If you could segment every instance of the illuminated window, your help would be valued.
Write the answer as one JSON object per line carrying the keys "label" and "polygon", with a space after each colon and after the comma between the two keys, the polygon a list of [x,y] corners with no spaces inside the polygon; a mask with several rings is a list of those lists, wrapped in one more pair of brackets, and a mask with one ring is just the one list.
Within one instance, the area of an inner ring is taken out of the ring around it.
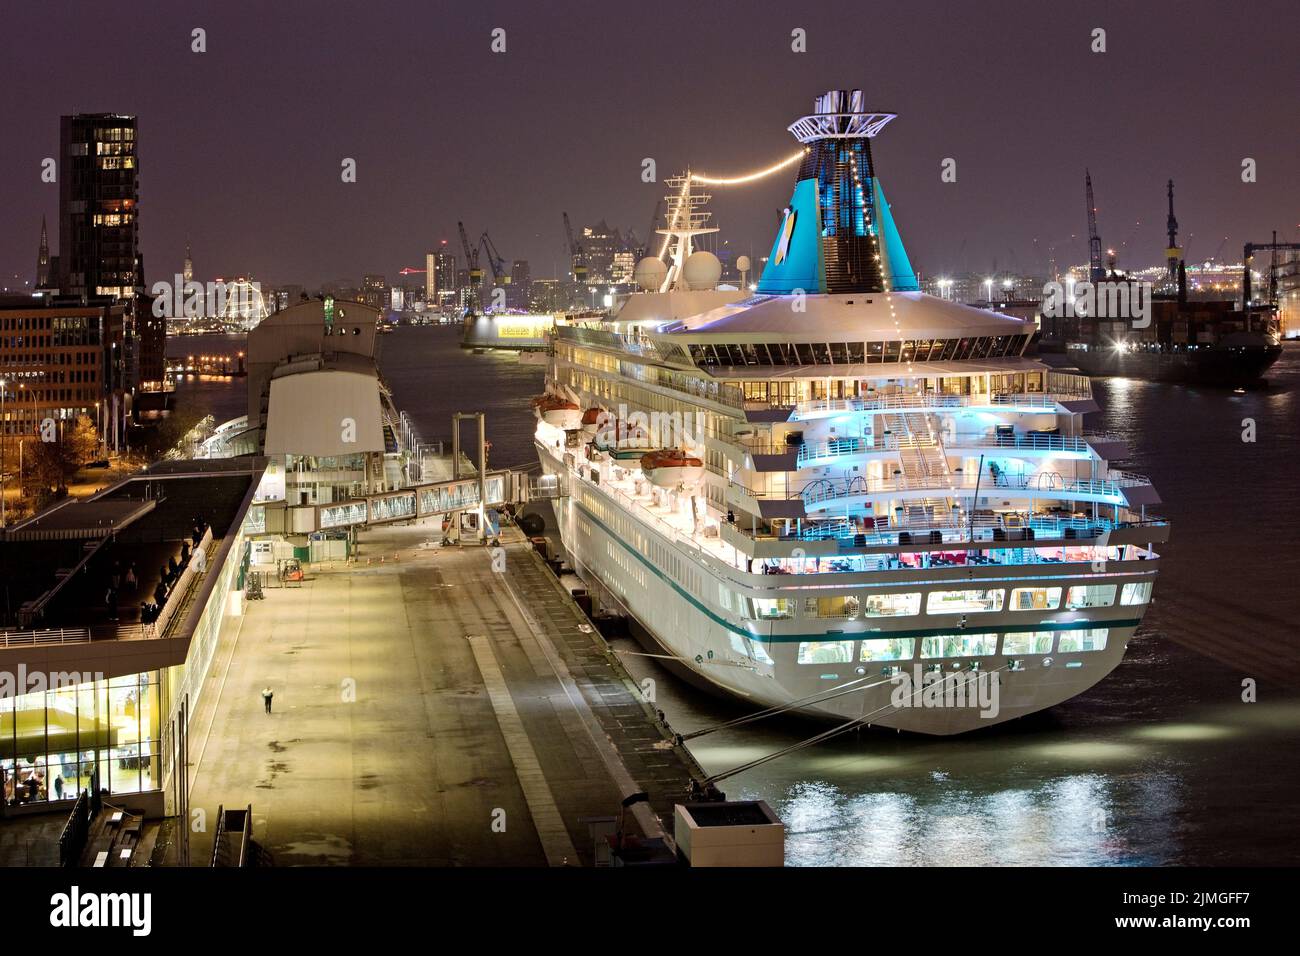
{"label": "illuminated window", "polygon": [[968,657],[973,656],[988,656],[996,653],[998,638],[996,633],[946,635],[923,638],[920,658]]}
{"label": "illuminated window", "polygon": [[793,601],[788,599],[754,599],[754,605],[755,613],[758,618],[769,619],[789,618],[793,616]]}
{"label": "illuminated window", "polygon": [[880,616],[906,616],[915,615],[919,612],[921,596],[919,592],[867,596],[863,605],[865,616],[871,617]]}
{"label": "illuminated window", "polygon": [[929,593],[927,601],[927,614],[938,614],[977,613],[1002,610],[1005,592],[1000,589],[983,590],[971,589],[969,590],[937,591]]}
{"label": "illuminated window", "polygon": [[1150,599],[1152,591],[1152,582],[1132,582],[1123,585],[1121,593],[1121,605],[1138,605],[1147,603]]}
{"label": "illuminated window", "polygon": [[1012,590],[1010,610],[1015,611],[1040,610],[1053,610],[1059,607],[1062,591],[1061,587],[1042,587],[1038,588],[1016,588]]}
{"label": "illuminated window", "polygon": [[1058,634],[1058,653],[1098,651],[1105,649],[1109,630],[1105,628],[1097,629],[1079,629],[1063,631]]}
{"label": "illuminated window", "polygon": [[1070,587],[1067,597],[1067,609],[1080,609],[1112,606],[1115,600],[1117,585],[1110,584],[1106,585],[1080,585]]}
{"label": "illuminated window", "polygon": [[854,641],[849,640],[840,641],[804,642],[799,643],[797,659],[799,664],[814,664],[847,663],[852,661]]}
{"label": "illuminated window", "polygon": [[1054,634],[1048,630],[1024,633],[1007,633],[1003,639],[1003,654],[1048,654],[1052,650]]}
{"label": "illuminated window", "polygon": [[912,638],[865,639],[861,645],[859,660],[864,662],[876,661],[910,660],[914,656],[916,640]]}

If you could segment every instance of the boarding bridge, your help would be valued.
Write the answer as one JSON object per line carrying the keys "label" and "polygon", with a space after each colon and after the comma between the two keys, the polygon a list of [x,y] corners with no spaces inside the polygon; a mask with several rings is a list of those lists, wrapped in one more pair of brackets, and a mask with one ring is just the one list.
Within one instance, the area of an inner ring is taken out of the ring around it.
{"label": "boarding bridge", "polygon": [[480,479],[476,476],[433,482],[334,503],[287,507],[282,528],[275,528],[270,513],[264,515],[259,532],[307,533],[405,521],[437,515],[447,515],[478,509],[482,504],[489,508],[526,499],[528,487],[523,475],[509,470],[489,472],[482,483],[486,490],[484,500],[480,502]]}

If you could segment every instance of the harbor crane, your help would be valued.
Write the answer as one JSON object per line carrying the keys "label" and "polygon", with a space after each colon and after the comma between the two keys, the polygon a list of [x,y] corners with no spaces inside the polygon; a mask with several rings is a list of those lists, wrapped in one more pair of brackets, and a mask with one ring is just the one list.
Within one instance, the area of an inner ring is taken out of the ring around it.
{"label": "harbor crane", "polygon": [[582,247],[576,242],[567,211],[563,215],[567,245],[571,261],[571,269],[577,284],[585,284],[587,275],[587,268]]}
{"label": "harbor crane", "polygon": [[1105,269],[1102,259],[1102,248],[1097,227],[1096,210],[1090,173],[1086,168],[1085,173],[1089,244],[1089,280],[1095,284],[1105,279]]}
{"label": "harbor crane", "polygon": [[469,279],[469,292],[466,304],[466,316],[477,315],[481,308],[480,291],[483,274],[482,268],[479,266],[478,259],[481,242],[471,248],[463,222],[458,222],[458,230],[466,260]]}
{"label": "harbor crane", "polygon": [[505,262],[485,229],[480,239],[480,248],[487,253],[488,261],[493,274],[494,283],[499,286],[508,285],[512,279],[506,271]]}
{"label": "harbor crane", "polygon": [[1243,309],[1249,308],[1252,294],[1251,285],[1251,264],[1255,251],[1270,250],[1273,254],[1269,269],[1268,301],[1275,304],[1277,300],[1277,251],[1300,251],[1300,243],[1292,242],[1278,243],[1275,230],[1271,243],[1245,243],[1243,251]]}

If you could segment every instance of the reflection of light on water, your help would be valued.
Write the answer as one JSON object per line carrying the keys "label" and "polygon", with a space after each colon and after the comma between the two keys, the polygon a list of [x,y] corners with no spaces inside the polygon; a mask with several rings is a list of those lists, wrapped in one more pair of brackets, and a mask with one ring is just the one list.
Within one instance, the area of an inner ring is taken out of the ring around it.
{"label": "reflection of light on water", "polygon": [[1168,724],[1141,728],[1135,732],[1135,736],[1153,740],[1170,741],[1189,741],[1218,739],[1231,736],[1236,732],[1225,727],[1206,724]]}
{"label": "reflection of light on water", "polygon": [[799,769],[829,774],[860,774],[890,770],[896,771],[907,766],[910,761],[898,756],[885,756],[869,754],[859,755],[830,755],[809,757],[801,761]]}
{"label": "reflection of light on water", "polygon": [[772,753],[775,748],[759,743],[750,745],[730,744],[710,744],[692,740],[688,746],[693,755],[710,773],[722,772]]}
{"label": "reflection of light on water", "polygon": [[1063,742],[1025,748],[1027,753],[1052,760],[1068,762],[1124,761],[1132,761],[1145,752],[1145,748],[1124,744],[1099,741],[1085,741],[1071,743]]}
{"label": "reflection of light on water", "polygon": [[[1114,783],[1102,774],[1084,773],[1053,779],[1036,788],[999,790],[991,793],[948,786],[946,780],[931,788],[910,787],[908,792],[878,792],[849,796],[837,786],[822,781],[792,785],[786,798],[773,808],[787,825],[787,864],[796,866],[1009,865],[1089,865],[1136,861],[1120,830],[1133,822],[1115,806]],[[1142,806],[1166,818],[1177,806],[1176,792],[1148,780]]]}

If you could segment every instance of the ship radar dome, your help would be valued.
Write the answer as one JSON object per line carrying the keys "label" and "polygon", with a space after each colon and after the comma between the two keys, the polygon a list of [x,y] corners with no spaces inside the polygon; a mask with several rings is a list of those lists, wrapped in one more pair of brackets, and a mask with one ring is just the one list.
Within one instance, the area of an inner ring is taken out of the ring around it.
{"label": "ship radar dome", "polygon": [[710,290],[715,288],[721,276],[722,268],[719,259],[711,252],[701,250],[692,253],[686,260],[683,269],[683,277],[689,289],[694,290]]}
{"label": "ship radar dome", "polygon": [[640,260],[635,266],[633,278],[637,285],[644,291],[657,291],[663,283],[667,273],[667,267],[660,258],[649,256]]}

